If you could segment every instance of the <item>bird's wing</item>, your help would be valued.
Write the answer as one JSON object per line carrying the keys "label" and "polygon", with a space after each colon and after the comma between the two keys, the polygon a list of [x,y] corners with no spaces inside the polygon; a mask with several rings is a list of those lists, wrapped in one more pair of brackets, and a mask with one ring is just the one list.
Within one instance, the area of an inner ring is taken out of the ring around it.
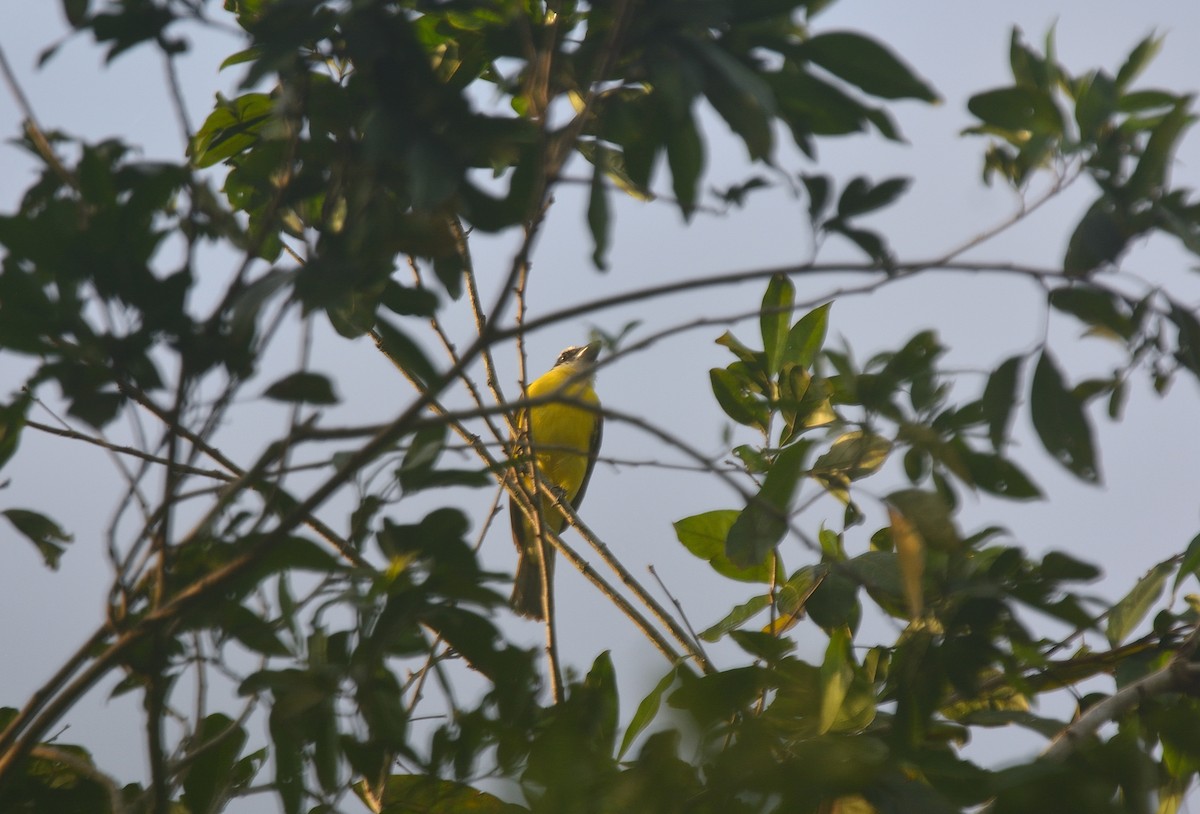
{"label": "bird's wing", "polygon": [[579,510],[597,460],[602,438],[603,422],[603,415],[596,411],[595,416],[596,420],[589,443],[587,468],[579,488],[571,502],[572,509]]}

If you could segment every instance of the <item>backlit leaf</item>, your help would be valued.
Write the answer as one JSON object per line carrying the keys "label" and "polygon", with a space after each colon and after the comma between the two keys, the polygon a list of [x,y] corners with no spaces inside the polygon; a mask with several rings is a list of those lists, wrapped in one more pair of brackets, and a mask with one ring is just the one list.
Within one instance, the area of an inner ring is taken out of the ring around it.
{"label": "backlit leaf", "polygon": [[916,619],[922,615],[924,608],[923,580],[925,564],[924,542],[916,528],[901,511],[889,504],[888,512],[892,538],[900,568],[904,592],[911,618]]}
{"label": "backlit leaf", "polygon": [[1161,596],[1168,576],[1175,570],[1174,562],[1168,560],[1153,567],[1148,573],[1141,577],[1127,595],[1114,605],[1109,614],[1106,635],[1109,642],[1113,647],[1119,646],[1138,627]]}
{"label": "backlit leaf", "polygon": [[779,371],[785,358],[785,352],[789,339],[789,326],[795,291],[794,285],[786,275],[774,275],[769,283],[761,304],[760,321],[760,328],[764,346],[768,376],[774,377]]}

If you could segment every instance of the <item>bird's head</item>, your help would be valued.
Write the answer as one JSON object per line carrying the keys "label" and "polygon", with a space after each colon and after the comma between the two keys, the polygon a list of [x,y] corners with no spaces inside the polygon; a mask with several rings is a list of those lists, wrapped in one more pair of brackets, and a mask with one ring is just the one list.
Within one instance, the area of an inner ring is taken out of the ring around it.
{"label": "bird's head", "polygon": [[599,356],[601,344],[598,340],[583,346],[570,346],[562,351],[555,362],[555,367],[566,365],[574,366],[583,369],[591,367]]}

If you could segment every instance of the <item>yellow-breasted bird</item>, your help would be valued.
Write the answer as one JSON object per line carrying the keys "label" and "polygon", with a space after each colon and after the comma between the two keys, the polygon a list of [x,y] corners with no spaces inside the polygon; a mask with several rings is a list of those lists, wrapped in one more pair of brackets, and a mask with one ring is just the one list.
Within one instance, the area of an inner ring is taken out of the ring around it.
{"label": "yellow-breasted bird", "polygon": [[[602,434],[602,417],[598,410],[599,400],[594,389],[594,364],[600,352],[600,342],[593,342],[587,345],[567,347],[559,356],[553,368],[527,385],[526,396],[533,401],[560,396],[564,401],[547,401],[522,410],[517,417],[518,432],[527,439],[528,448],[522,443],[515,444],[515,453],[525,461],[519,468],[525,492],[537,496],[539,492],[530,476],[526,450],[532,450],[539,478],[552,487],[560,499],[578,511],[596,461]],[[539,536],[538,523],[527,518],[515,500],[510,500],[511,527],[520,556],[510,603],[517,613],[535,619],[543,619],[542,581],[536,546],[540,544],[548,586],[553,574],[553,547]],[[541,493],[540,500],[541,522],[546,532],[562,532],[567,520],[555,505],[557,501]],[[579,404],[589,405],[594,409],[586,409]]]}

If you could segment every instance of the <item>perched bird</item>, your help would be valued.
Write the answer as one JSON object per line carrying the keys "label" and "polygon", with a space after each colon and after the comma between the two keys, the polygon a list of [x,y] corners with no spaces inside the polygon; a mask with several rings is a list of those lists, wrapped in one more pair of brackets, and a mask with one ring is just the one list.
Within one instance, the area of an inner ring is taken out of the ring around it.
{"label": "perched bird", "polygon": [[[560,395],[564,402],[548,401],[522,410],[517,417],[518,432],[523,436],[515,446],[515,452],[523,461],[519,470],[526,492],[536,495],[538,490],[529,474],[527,450],[532,450],[539,479],[552,486],[558,498],[578,510],[596,461],[602,433],[602,415],[598,412],[599,402],[594,389],[594,364],[600,352],[600,342],[593,343],[565,348],[551,369],[528,385],[526,395],[532,401]],[[554,548],[539,536],[538,522],[528,518],[515,499],[510,501],[511,527],[519,558],[511,604],[517,613],[535,619],[543,619],[542,580],[536,546],[540,544],[548,585],[552,578]],[[541,520],[546,532],[562,532],[567,520],[556,506],[557,501],[542,493],[540,499]],[[595,410],[585,409],[578,404],[591,405]]]}

